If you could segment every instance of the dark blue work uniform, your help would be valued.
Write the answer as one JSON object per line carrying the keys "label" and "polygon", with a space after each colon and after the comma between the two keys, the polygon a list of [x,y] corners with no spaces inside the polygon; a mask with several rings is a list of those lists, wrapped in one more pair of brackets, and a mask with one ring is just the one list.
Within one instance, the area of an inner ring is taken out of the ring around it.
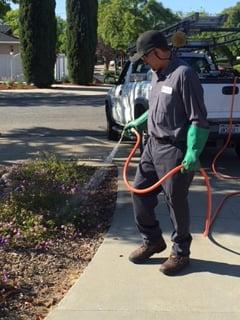
{"label": "dark blue work uniform", "polygon": [[[183,61],[175,57],[170,62],[168,66],[160,72],[153,73],[152,88],[149,101],[148,126],[149,139],[142,155],[137,171],[134,183],[135,188],[145,188],[155,183],[169,171],[181,163],[184,157],[186,150],[187,133],[189,125],[193,124],[202,127],[208,127],[208,123],[206,119],[207,115],[203,97],[203,89],[197,75],[194,70]],[[158,220],[156,220],[154,209],[157,205],[158,201],[157,197],[159,192],[163,192],[168,206],[173,228],[172,239],[173,243],[172,252],[175,255],[186,256],[190,254],[190,246],[192,238],[190,234],[190,222],[188,200],[188,191],[194,175],[193,172],[184,173],[179,172],[166,181],[160,188],[153,192],[143,195],[132,193],[134,214],[137,227],[143,238],[145,244],[153,244],[157,242],[162,233]]]}

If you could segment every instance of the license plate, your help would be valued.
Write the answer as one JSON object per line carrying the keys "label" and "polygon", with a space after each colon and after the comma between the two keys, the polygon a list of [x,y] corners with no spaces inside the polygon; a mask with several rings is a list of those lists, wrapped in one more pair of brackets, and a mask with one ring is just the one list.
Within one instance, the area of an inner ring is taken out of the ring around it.
{"label": "license plate", "polygon": [[[225,124],[220,124],[219,127],[219,134],[228,134],[229,132],[229,125]],[[240,124],[233,124],[231,129],[231,133],[234,134],[239,134],[240,132]]]}

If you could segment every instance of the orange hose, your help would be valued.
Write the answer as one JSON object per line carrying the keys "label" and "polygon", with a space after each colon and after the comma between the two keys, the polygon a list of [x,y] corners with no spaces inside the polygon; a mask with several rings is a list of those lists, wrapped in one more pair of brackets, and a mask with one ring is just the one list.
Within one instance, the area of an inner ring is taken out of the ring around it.
{"label": "orange hose", "polygon": [[231,138],[231,134],[233,118],[233,112],[235,97],[236,85],[238,76],[234,78],[233,86],[233,90],[230,108],[229,125],[229,129],[227,137],[227,139],[224,145],[216,155],[212,163],[212,170],[214,175],[220,179],[240,179],[240,177],[236,177],[232,176],[224,175],[216,171],[215,164],[216,161],[223,153],[227,147],[229,143]]}
{"label": "orange hose", "polygon": [[[231,103],[230,108],[229,125],[229,129],[227,139],[224,145],[216,155],[212,163],[212,169],[213,173],[218,179],[227,180],[229,179],[238,180],[240,179],[240,177],[224,175],[216,171],[215,164],[216,161],[223,153],[227,147],[230,141],[231,137],[231,133],[233,118],[233,111],[235,98],[236,86],[238,77],[235,77],[233,83],[233,89]],[[209,229],[211,228],[216,218],[223,206],[226,200],[231,197],[235,196],[240,195],[240,192],[234,192],[226,195],[222,200],[216,209],[212,216],[210,223]]]}
{"label": "orange hose", "polygon": [[[132,129],[137,138],[136,143],[130,153],[124,165],[123,172],[123,179],[129,191],[134,193],[141,194],[145,194],[150,192],[154,190],[164,183],[166,180],[183,168],[183,164],[179,165],[171,170],[157,182],[148,188],[140,189],[135,188],[129,184],[127,177],[127,173],[129,164],[139,145],[141,141],[140,134],[134,129]],[[201,168],[200,171],[201,175],[204,177],[206,186],[207,188],[207,208],[205,224],[205,228],[203,234],[204,236],[208,236],[211,222],[212,200],[212,193],[211,188],[207,174],[204,169]]]}
{"label": "orange hose", "polygon": [[[135,153],[141,141],[140,136],[137,131],[133,129],[137,139],[136,143],[134,147],[131,151],[125,163],[123,171],[123,178],[126,185],[130,192],[133,192],[139,194],[144,194],[152,191],[158,187],[183,167],[183,165],[180,165],[170,171],[163,177],[157,182],[153,185],[147,188],[143,189],[137,189],[131,186],[128,181],[127,176],[127,170],[131,159]],[[204,236],[208,236],[211,228],[216,218],[223,206],[226,200],[231,197],[240,195],[240,192],[235,192],[227,194],[222,200],[211,217],[212,207],[212,193],[211,188],[208,177],[205,171],[201,167],[200,172],[204,178],[207,189],[207,208],[205,222],[205,228],[203,234]],[[234,77],[233,90],[230,109],[229,126],[229,130],[228,134],[227,139],[224,145],[216,155],[211,165],[213,174],[218,178],[224,180],[228,179],[232,179],[239,180],[239,177],[224,175],[216,171],[215,165],[216,161],[225,150],[230,142],[231,137],[231,133],[233,118],[233,112],[235,97],[236,86],[238,77]]]}

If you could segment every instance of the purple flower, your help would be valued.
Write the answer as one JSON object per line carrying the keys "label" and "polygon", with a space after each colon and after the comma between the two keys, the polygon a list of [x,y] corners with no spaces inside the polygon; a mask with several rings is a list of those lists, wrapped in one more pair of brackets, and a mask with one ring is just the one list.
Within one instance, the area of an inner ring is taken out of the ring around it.
{"label": "purple flower", "polygon": [[6,271],[3,271],[3,277],[2,278],[4,284],[5,282],[5,285],[8,281],[8,276]]}
{"label": "purple flower", "polygon": [[2,236],[0,236],[0,246],[2,246],[6,244],[7,244],[8,240]]}

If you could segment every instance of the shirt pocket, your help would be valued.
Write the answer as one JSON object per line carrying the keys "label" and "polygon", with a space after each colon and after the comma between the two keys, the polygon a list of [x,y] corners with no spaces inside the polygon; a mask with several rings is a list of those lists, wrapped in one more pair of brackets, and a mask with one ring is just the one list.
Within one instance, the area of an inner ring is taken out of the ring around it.
{"label": "shirt pocket", "polygon": [[157,108],[159,112],[170,113],[173,111],[174,105],[174,100],[172,94],[169,94],[164,92],[160,92],[158,96],[158,101]]}

